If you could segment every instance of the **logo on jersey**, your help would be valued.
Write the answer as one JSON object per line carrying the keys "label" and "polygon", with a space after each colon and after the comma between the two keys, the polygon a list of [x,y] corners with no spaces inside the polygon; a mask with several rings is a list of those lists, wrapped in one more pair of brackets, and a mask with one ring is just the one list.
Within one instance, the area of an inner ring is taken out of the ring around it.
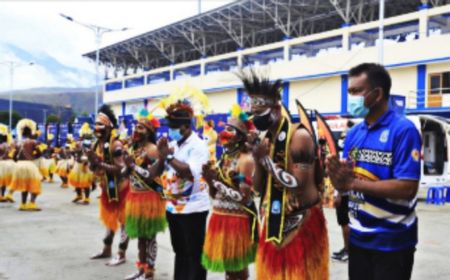
{"label": "logo on jersey", "polygon": [[387,129],[383,131],[380,136],[379,141],[382,143],[386,143],[388,141],[389,133],[389,129],[388,131]]}
{"label": "logo on jersey", "polygon": [[418,150],[417,149],[413,149],[411,155],[414,161],[418,162],[420,158],[420,154]]}
{"label": "logo on jersey", "polygon": [[392,153],[390,152],[386,152],[368,149],[361,149],[353,148],[350,152],[349,154],[350,158],[354,161],[364,162],[374,164],[380,165],[391,166],[392,164]]}

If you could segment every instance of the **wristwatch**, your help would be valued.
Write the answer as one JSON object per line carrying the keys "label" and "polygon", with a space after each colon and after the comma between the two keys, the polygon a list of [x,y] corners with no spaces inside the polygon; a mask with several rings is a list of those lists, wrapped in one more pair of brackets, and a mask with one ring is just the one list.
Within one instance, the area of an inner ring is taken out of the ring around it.
{"label": "wristwatch", "polygon": [[171,162],[174,158],[174,155],[173,154],[169,154],[169,156],[168,154],[166,158],[167,162]]}

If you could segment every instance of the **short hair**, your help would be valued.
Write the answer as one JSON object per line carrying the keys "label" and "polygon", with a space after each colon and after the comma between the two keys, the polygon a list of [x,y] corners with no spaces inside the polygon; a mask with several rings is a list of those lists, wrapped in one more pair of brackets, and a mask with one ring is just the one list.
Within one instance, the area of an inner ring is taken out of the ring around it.
{"label": "short hair", "polygon": [[386,100],[389,99],[391,86],[392,82],[389,74],[385,68],[382,65],[374,63],[362,63],[350,69],[349,74],[350,77],[358,76],[364,73],[367,75],[367,79],[372,88],[380,87],[383,91],[383,95]]}

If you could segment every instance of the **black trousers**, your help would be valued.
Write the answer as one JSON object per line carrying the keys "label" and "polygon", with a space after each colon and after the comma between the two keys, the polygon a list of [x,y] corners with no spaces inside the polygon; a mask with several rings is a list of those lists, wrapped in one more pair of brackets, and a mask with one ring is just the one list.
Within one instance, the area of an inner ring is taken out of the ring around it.
{"label": "black trousers", "polygon": [[345,195],[341,196],[341,201],[340,205],[336,208],[337,221],[340,226],[344,226],[349,224],[349,209],[348,205],[349,201],[349,197],[348,195]]}
{"label": "black trousers", "polygon": [[387,252],[365,249],[350,244],[349,253],[349,280],[410,280],[414,261],[415,248],[391,252]]}
{"label": "black trousers", "polygon": [[170,233],[172,246],[175,253],[175,267],[174,280],[205,280],[207,273],[201,264],[201,258],[205,236],[208,211],[204,212],[187,214],[174,214],[166,212]]}

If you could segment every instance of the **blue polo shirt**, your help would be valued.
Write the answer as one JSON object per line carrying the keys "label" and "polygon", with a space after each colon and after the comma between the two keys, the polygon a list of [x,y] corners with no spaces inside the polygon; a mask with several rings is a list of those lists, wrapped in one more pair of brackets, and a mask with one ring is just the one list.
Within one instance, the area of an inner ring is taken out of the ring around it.
{"label": "blue polo shirt", "polygon": [[[343,157],[351,161],[354,168],[355,175],[360,179],[373,181],[394,179],[401,180],[411,180],[420,181],[420,163],[421,137],[415,125],[405,117],[397,114],[393,110],[389,110],[371,126],[364,121],[354,126],[348,133],[344,143]],[[411,248],[415,247],[418,241],[417,232],[417,217],[415,212],[416,198],[412,200],[388,199],[380,198],[358,192],[352,191],[349,195],[350,239],[351,244],[358,247],[382,251],[393,251]]]}

